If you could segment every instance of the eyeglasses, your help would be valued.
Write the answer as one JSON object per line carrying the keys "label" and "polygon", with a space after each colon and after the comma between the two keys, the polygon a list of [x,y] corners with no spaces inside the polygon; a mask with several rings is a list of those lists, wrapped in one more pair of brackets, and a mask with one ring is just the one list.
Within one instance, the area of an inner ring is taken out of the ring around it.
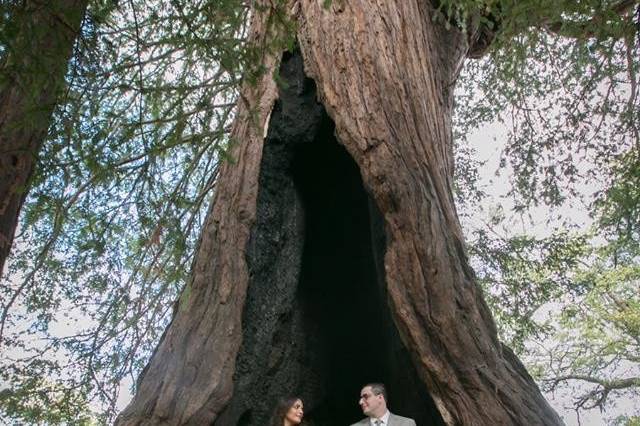
{"label": "eyeglasses", "polygon": [[372,397],[374,396],[378,396],[380,394],[364,393],[362,395],[361,393],[360,399],[367,400]]}

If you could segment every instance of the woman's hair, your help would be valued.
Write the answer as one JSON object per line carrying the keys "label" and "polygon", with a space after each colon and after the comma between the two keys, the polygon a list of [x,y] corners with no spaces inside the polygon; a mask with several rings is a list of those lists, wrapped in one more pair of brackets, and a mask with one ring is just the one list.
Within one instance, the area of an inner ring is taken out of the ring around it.
{"label": "woman's hair", "polygon": [[276,405],[269,423],[269,426],[283,426],[285,417],[289,409],[294,405],[296,401],[300,400],[302,399],[294,395],[289,397],[284,397],[279,399]]}

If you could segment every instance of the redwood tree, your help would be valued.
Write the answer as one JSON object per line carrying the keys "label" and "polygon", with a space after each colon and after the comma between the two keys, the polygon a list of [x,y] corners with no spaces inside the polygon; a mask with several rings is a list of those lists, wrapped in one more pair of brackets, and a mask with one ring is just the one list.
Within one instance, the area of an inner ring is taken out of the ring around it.
{"label": "redwood tree", "polygon": [[21,207],[25,199],[40,148],[46,136],[52,113],[64,86],[66,72],[89,0],[28,0],[20,2],[10,2],[1,10],[6,21],[4,28],[4,43],[0,66],[0,276],[12,243]]}
{"label": "redwood tree", "polygon": [[[389,385],[391,409],[416,418],[418,424],[562,424],[518,359],[498,341],[495,326],[465,255],[464,243],[452,196],[453,158],[451,119],[455,79],[465,57],[482,55],[502,21],[491,9],[461,15],[439,3],[419,0],[385,1],[307,1],[290,2],[286,10],[296,27],[297,51],[264,55],[265,73],[255,86],[246,86],[234,128],[234,161],[225,163],[193,264],[192,277],[178,304],[172,321],[140,379],[135,399],[117,420],[120,425],[165,424],[264,425],[278,395],[297,393],[304,398],[308,418],[318,425],[348,424],[361,417],[356,401],[362,383],[381,380]],[[274,9],[254,14],[254,43],[279,37],[272,25]],[[544,21],[558,31],[568,28]],[[622,9],[634,3],[621,2]]]}

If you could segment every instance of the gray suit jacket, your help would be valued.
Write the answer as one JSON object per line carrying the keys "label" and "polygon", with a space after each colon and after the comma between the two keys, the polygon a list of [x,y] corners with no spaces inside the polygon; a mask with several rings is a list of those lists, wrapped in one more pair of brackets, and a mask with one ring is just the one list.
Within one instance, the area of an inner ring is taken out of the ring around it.
{"label": "gray suit jacket", "polygon": [[[416,422],[412,419],[400,416],[390,413],[388,421],[388,426],[416,426]],[[370,421],[369,417],[368,417],[350,426],[370,426]]]}

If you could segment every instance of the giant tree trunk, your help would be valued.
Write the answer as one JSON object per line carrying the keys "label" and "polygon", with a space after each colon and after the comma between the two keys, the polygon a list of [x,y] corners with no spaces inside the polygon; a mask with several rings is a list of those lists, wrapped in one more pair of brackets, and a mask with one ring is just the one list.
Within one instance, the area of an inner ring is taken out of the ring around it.
{"label": "giant tree trunk", "polygon": [[0,63],[0,275],[1,277],[5,260],[9,253],[17,225],[19,213],[29,188],[29,180],[33,172],[41,145],[46,136],[52,113],[64,84],[67,67],[89,0],[25,0],[10,10],[12,23],[15,27],[13,34]]}
{"label": "giant tree trunk", "polygon": [[[453,86],[458,68],[471,47],[461,32],[443,28],[426,0],[334,0],[329,10],[322,7],[323,0],[297,1],[291,12],[298,23],[299,52],[266,60],[267,70],[279,69],[283,83],[278,91],[269,71],[256,88],[244,92],[255,110],[255,116],[241,108],[233,134],[240,142],[234,163],[225,163],[196,258],[188,293],[141,378],[135,398],[119,418],[120,425],[161,424],[264,425],[277,396],[294,393],[305,398],[306,416],[316,425],[350,424],[361,417],[356,401],[362,383],[381,380],[389,385],[391,409],[415,418],[418,424],[536,425],[561,423],[517,358],[497,341],[495,326],[468,264],[451,192],[453,171],[451,119]],[[256,23],[258,35],[267,32]]]}

